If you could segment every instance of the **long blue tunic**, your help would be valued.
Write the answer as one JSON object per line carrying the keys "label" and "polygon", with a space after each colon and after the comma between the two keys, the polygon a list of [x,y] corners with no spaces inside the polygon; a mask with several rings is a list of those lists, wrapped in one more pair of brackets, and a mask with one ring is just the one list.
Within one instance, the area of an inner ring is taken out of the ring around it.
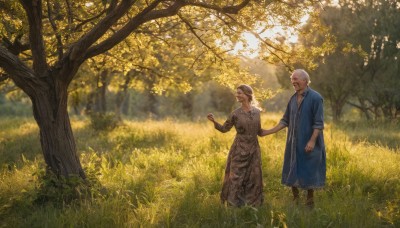
{"label": "long blue tunic", "polygon": [[[291,97],[284,115],[279,123],[288,127],[287,137],[282,176],[282,184],[289,186],[299,187],[305,189],[321,188],[325,185],[326,175],[326,154],[323,133],[324,124],[323,119],[323,97],[317,92],[308,87],[303,94],[303,99],[299,106],[297,103],[296,93]],[[321,130],[317,138],[313,151],[306,153],[305,148],[307,143],[311,137],[315,128]]]}

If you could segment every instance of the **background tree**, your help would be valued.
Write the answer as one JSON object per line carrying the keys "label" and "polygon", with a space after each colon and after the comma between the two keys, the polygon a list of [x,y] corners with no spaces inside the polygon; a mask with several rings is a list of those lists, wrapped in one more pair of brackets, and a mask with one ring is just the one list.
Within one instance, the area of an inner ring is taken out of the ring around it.
{"label": "background tree", "polygon": [[[333,120],[337,121],[342,118],[344,106],[348,104],[359,109],[368,118],[375,117],[394,118],[398,117],[398,99],[399,95],[396,89],[399,85],[399,48],[398,44],[400,40],[398,31],[399,11],[396,1],[390,0],[380,0],[378,1],[339,1],[340,5],[326,7],[318,14],[314,15],[317,20],[310,20],[304,28],[299,39],[300,41],[291,51],[293,58],[290,66],[306,68],[312,75],[312,87],[316,88],[327,100],[331,108]],[[286,80],[288,74],[285,70],[280,81]]]}
{"label": "background tree", "polygon": [[[319,65],[311,72],[313,74],[312,87],[318,88],[330,106],[333,120],[338,122],[341,118],[343,113],[343,109],[347,101],[355,94],[356,90],[360,88],[359,80],[359,76],[362,72],[364,58],[367,56],[361,45],[364,47],[368,42],[367,30],[358,30],[361,24],[366,22],[362,20],[355,20],[354,15],[351,10],[347,8],[331,7],[327,7],[319,16],[323,26],[329,27],[329,33],[333,36],[331,45],[336,47],[328,52],[321,54]],[[320,43],[323,39],[324,33],[320,30],[313,34],[318,37]],[[304,37],[304,43],[306,47],[314,46],[308,37]],[[313,44],[318,46],[318,43]]]}
{"label": "background tree", "polygon": [[370,44],[367,50],[368,56],[365,60],[365,72],[361,79],[363,90],[358,90],[356,96],[358,100],[364,101],[364,103],[356,103],[355,107],[361,107],[362,111],[367,114],[368,110],[377,118],[382,117],[388,119],[393,119],[399,116],[399,102],[400,94],[398,89],[400,85],[400,70],[399,66],[400,62],[400,32],[398,29],[400,17],[400,11],[397,1],[389,0],[382,0],[369,2],[363,7],[356,9],[355,13],[360,12],[371,17],[371,23],[369,23],[370,31]]}

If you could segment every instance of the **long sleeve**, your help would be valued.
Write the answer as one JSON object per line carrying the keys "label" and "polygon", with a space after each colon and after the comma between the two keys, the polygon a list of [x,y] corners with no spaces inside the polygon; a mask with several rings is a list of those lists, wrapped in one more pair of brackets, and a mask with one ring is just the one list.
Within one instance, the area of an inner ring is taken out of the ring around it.
{"label": "long sleeve", "polygon": [[223,133],[228,132],[234,125],[234,117],[233,113],[231,113],[228,118],[224,123],[223,125],[220,124],[216,122],[214,122],[214,128]]}
{"label": "long sleeve", "polygon": [[315,129],[324,129],[323,111],[323,100],[320,96],[313,101],[313,119],[312,128]]}

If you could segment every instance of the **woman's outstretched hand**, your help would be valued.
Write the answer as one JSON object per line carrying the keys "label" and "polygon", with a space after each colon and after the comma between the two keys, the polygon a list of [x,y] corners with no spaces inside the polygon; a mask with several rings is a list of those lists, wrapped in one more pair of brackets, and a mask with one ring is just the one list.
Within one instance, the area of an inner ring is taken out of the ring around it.
{"label": "woman's outstretched hand", "polygon": [[215,122],[214,115],[211,113],[210,112],[207,116],[208,120],[209,120],[214,123]]}

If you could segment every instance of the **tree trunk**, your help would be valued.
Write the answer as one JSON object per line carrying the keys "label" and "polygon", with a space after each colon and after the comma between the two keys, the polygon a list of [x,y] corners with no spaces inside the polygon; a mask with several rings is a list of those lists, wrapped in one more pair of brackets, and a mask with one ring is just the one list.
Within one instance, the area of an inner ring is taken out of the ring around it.
{"label": "tree trunk", "polygon": [[118,121],[122,121],[122,113],[123,105],[125,101],[128,94],[128,86],[130,82],[131,79],[129,75],[127,75],[125,81],[123,85],[120,85],[120,88],[116,95],[115,104],[116,102],[115,110],[115,114]]}
{"label": "tree trunk", "polygon": [[118,91],[116,95],[115,102],[115,116],[118,121],[122,121],[122,106],[126,96],[126,93],[123,91]]}
{"label": "tree trunk", "polygon": [[106,94],[108,87],[109,81],[108,76],[108,72],[109,71],[105,70],[101,72],[100,77],[101,86],[99,88],[99,95],[98,99],[100,107],[100,112],[102,113],[106,113],[107,111],[107,105]]}
{"label": "tree trunk", "polygon": [[369,109],[368,109],[366,104],[365,103],[366,101],[362,99],[359,98],[360,107],[359,109],[364,113],[367,120],[371,120],[372,118],[369,112]]}
{"label": "tree trunk", "polygon": [[150,91],[148,93],[148,106],[147,106],[149,114],[151,117],[155,117],[157,120],[158,116],[157,103],[157,98],[154,92]]}
{"label": "tree trunk", "polygon": [[342,113],[342,110],[343,106],[336,104],[338,103],[332,102],[331,107],[332,111],[333,121],[336,123],[340,121]]}
{"label": "tree trunk", "polygon": [[50,86],[48,90],[37,90],[35,96],[31,97],[33,105],[33,109],[34,117],[40,129],[40,141],[45,161],[49,169],[59,176],[69,177],[74,176],[78,176],[85,179],[85,174],[78,158],[76,146],[71,127],[69,116],[67,110],[67,87],[63,85]]}
{"label": "tree trunk", "polygon": [[108,76],[108,71],[106,70],[102,70],[98,76],[98,81],[96,90],[95,109],[94,111],[100,113],[105,114],[107,111],[107,102],[106,95],[108,88],[109,82],[110,80]]}
{"label": "tree trunk", "polygon": [[193,93],[191,92],[188,93],[183,95],[182,98],[181,102],[183,103],[182,107],[186,115],[190,117],[192,119],[194,118],[193,113]]}
{"label": "tree trunk", "polygon": [[342,95],[338,97],[338,98],[331,102],[332,111],[333,119],[334,122],[340,122],[340,121],[342,117],[344,105],[346,104],[346,102],[348,95],[344,93],[342,93]]}
{"label": "tree trunk", "polygon": [[85,108],[85,113],[86,115],[90,115],[93,111],[94,102],[95,92],[90,92],[87,96],[87,102]]}

